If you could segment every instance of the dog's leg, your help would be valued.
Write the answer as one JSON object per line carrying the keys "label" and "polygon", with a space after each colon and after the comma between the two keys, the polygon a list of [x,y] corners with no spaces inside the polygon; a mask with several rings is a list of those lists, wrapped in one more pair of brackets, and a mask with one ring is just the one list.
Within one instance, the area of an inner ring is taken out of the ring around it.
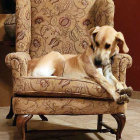
{"label": "dog's leg", "polygon": [[[62,56],[59,52],[55,52],[53,51],[43,57],[41,58],[40,59],[34,68],[31,75],[35,77],[47,77],[58,76],[62,76],[64,68],[64,64],[65,60],[63,54]],[[30,66],[31,68],[31,63]]]}
{"label": "dog's leg", "polygon": [[115,87],[110,84],[103,75],[98,72],[95,67],[92,63],[87,63],[83,66],[85,66],[85,70],[88,75],[93,78],[94,78],[94,80],[104,88],[105,88],[108,93],[112,96],[115,101],[117,101],[118,97],[119,99],[119,93],[118,95],[115,91]]}
{"label": "dog's leg", "polygon": [[115,78],[116,77],[112,74],[111,65],[112,64],[108,65],[105,67],[104,66],[103,72],[104,76],[105,76],[109,83],[115,86],[117,92],[121,95],[127,94],[129,97],[132,95],[132,90],[133,92],[132,88],[129,87],[127,88],[126,84],[123,84]]}
{"label": "dog's leg", "polygon": [[97,71],[102,75],[103,75],[103,71],[102,68],[98,68]]}
{"label": "dog's leg", "polygon": [[59,77],[63,76],[64,71],[64,67],[65,63],[64,65],[64,60],[62,59],[58,61],[57,60],[54,66],[55,68],[55,73],[54,71],[53,76],[61,76]]}
{"label": "dog's leg", "polygon": [[116,91],[120,91],[125,88],[124,87],[121,83],[122,82],[120,82],[113,76],[111,68],[111,64],[108,65],[103,68],[103,74],[108,81],[108,82],[114,86],[115,86],[116,90]]}
{"label": "dog's leg", "polygon": [[90,77],[94,78],[95,81],[99,84],[112,96],[115,101],[119,104],[126,102],[127,102],[129,101],[127,96],[125,95],[126,96],[122,95],[119,95],[116,91],[115,87],[109,83],[105,77],[97,71],[95,67],[91,61],[90,60],[88,61],[84,64],[84,68],[86,72]]}

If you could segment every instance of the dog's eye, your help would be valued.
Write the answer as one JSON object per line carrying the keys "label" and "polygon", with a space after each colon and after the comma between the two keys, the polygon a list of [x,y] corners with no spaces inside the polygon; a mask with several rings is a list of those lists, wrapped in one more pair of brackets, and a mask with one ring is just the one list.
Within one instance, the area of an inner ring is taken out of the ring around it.
{"label": "dog's eye", "polygon": [[98,48],[99,46],[99,44],[96,40],[95,43]]}
{"label": "dog's eye", "polygon": [[93,51],[94,49],[93,45],[92,44],[91,46],[90,46]]}
{"label": "dog's eye", "polygon": [[105,47],[106,49],[110,48],[110,44],[106,44]]}

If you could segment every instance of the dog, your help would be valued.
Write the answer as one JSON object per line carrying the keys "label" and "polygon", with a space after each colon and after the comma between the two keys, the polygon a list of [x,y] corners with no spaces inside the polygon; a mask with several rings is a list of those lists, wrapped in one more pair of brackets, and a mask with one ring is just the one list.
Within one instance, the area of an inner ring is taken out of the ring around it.
{"label": "dog", "polygon": [[121,104],[129,101],[129,97],[132,93],[132,89],[126,87],[128,86],[124,85],[115,78],[112,73],[111,68],[111,62],[110,58],[119,53],[119,48],[118,44],[122,43],[122,49],[124,53],[128,53],[129,49],[127,45],[126,44],[123,34],[121,32],[117,32],[113,27],[109,26],[103,26],[101,27],[95,27],[90,29],[89,32],[89,36],[91,43],[91,45],[85,49],[85,51],[81,54],[74,55],[66,54],[63,55],[58,52],[54,51],[51,52],[40,58],[33,59],[29,61],[28,66],[28,75],[36,77],[63,76],[61,77],[71,78],[84,79],[89,80],[93,80],[95,81],[107,91],[118,104]]}

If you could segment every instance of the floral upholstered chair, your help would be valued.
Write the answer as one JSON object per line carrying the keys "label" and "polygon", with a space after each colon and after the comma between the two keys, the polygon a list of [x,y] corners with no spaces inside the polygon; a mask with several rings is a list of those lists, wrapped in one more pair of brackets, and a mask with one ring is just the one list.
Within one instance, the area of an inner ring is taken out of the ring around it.
{"label": "floral upholstered chair", "polygon": [[[32,118],[33,115],[40,115],[41,119],[45,119],[45,115],[53,114],[58,115],[64,114],[69,115],[98,115],[97,131],[102,132],[111,132],[116,134],[116,140],[120,140],[122,131],[125,123],[125,116],[126,104],[119,105],[114,102],[111,96],[98,84],[92,81],[83,81],[79,79],[68,79],[61,77],[40,77],[42,78],[32,77],[27,75],[28,65],[29,60],[42,56],[53,50],[58,51],[63,54],[75,54],[82,53],[86,47],[90,44],[88,36],[88,31],[91,27],[96,26],[108,25],[113,26],[114,14],[114,4],[112,0],[17,0],[16,5],[16,52],[8,54],[6,57],[6,64],[12,69],[13,81],[13,95],[11,109],[9,116],[7,117],[12,117],[10,114],[14,113],[16,117],[16,124],[22,135],[22,139],[25,140],[25,126],[28,120]],[[118,54],[115,58],[112,67],[113,73],[118,80],[125,83],[126,75],[126,69],[131,66],[132,60],[130,56],[126,54]],[[116,131],[105,125],[102,121],[103,114],[110,114],[117,120],[118,126],[117,131]],[[107,127],[107,129],[102,129],[102,126]]]}

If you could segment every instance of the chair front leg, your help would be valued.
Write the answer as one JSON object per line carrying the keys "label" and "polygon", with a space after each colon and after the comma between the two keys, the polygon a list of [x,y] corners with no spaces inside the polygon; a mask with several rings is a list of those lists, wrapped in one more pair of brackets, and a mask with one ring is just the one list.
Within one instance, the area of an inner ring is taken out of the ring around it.
{"label": "chair front leg", "polygon": [[99,114],[98,116],[97,129],[100,133],[102,130],[102,126],[103,114]]}
{"label": "chair front leg", "polygon": [[22,140],[25,140],[26,138],[25,134],[27,126],[27,122],[34,116],[32,115],[17,115],[16,124],[17,127],[19,131],[22,136]]}
{"label": "chair front leg", "polygon": [[13,122],[13,126],[16,126],[17,115],[15,114]]}
{"label": "chair front leg", "polygon": [[126,118],[125,114],[112,114],[112,115],[115,119],[117,122],[118,126],[116,134],[116,140],[121,140],[121,136],[124,126],[125,126]]}
{"label": "chair front leg", "polygon": [[13,97],[11,97],[10,105],[10,109],[8,115],[7,114],[6,119],[12,119],[13,115],[14,115],[13,111],[12,104]]}

